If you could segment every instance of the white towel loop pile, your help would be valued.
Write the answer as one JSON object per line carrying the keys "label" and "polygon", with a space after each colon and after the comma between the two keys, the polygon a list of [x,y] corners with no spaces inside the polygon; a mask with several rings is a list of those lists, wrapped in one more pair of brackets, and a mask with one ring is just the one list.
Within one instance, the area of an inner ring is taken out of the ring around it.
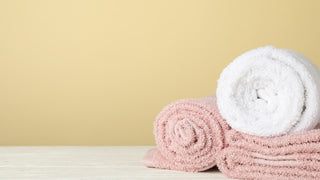
{"label": "white towel loop pile", "polygon": [[218,107],[221,114],[226,120],[231,127],[239,131],[253,135],[264,136],[269,137],[296,133],[313,129],[317,124],[320,118],[320,73],[318,68],[309,60],[301,54],[292,50],[280,49],[271,46],[267,46],[249,51],[238,57],[223,70],[218,81],[217,96]]}

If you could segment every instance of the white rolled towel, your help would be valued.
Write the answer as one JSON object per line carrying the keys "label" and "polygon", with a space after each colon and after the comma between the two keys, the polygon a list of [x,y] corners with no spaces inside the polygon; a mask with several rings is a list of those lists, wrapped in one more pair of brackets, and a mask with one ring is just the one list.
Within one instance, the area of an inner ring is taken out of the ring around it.
{"label": "white rolled towel", "polygon": [[217,102],[220,113],[226,120],[231,127],[239,131],[253,135],[269,137],[296,133],[312,129],[316,126],[320,118],[320,73],[318,68],[309,60],[304,56],[296,51],[285,49],[280,49],[270,46],[266,46],[246,52],[237,58],[223,70],[218,81],[217,94]]}

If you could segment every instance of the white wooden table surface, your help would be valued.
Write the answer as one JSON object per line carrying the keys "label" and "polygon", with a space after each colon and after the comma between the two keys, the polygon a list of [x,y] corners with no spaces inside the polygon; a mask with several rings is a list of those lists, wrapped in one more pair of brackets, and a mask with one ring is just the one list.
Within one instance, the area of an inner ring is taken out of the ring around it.
{"label": "white wooden table surface", "polygon": [[227,179],[226,177],[215,168],[205,172],[197,173],[193,173],[165,170],[144,167],[141,163],[141,160],[145,152],[152,147],[150,146],[36,146],[27,147],[23,146],[0,146],[0,180],[13,179],[91,179],[89,180],[101,179],[163,179],[167,180],[172,179]]}

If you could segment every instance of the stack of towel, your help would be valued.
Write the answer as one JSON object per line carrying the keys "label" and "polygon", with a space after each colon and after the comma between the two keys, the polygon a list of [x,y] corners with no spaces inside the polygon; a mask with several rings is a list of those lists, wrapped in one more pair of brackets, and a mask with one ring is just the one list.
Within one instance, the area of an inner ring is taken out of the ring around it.
{"label": "stack of towel", "polygon": [[227,177],[242,179],[320,179],[320,129],[316,128],[320,118],[320,71],[312,62],[302,55],[292,50],[278,49],[270,45],[247,52],[237,58],[227,67],[223,71],[218,82],[217,95],[208,96],[200,99],[185,99],[174,102],[163,109],[156,118],[154,125],[154,132],[157,148],[149,150],[142,161],[148,167],[186,171],[197,172],[206,170],[216,165]]}

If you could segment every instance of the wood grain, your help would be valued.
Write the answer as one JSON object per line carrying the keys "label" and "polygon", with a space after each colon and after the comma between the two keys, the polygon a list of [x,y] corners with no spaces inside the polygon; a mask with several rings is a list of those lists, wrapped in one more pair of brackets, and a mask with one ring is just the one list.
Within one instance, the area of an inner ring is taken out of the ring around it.
{"label": "wood grain", "polygon": [[141,160],[145,152],[153,146],[67,146],[46,146],[36,147],[12,146],[8,147],[4,146],[0,148],[0,179],[91,179],[164,179],[168,180],[173,179],[228,179],[215,168],[205,172],[197,173],[193,173],[165,170],[144,167],[141,163]]}

